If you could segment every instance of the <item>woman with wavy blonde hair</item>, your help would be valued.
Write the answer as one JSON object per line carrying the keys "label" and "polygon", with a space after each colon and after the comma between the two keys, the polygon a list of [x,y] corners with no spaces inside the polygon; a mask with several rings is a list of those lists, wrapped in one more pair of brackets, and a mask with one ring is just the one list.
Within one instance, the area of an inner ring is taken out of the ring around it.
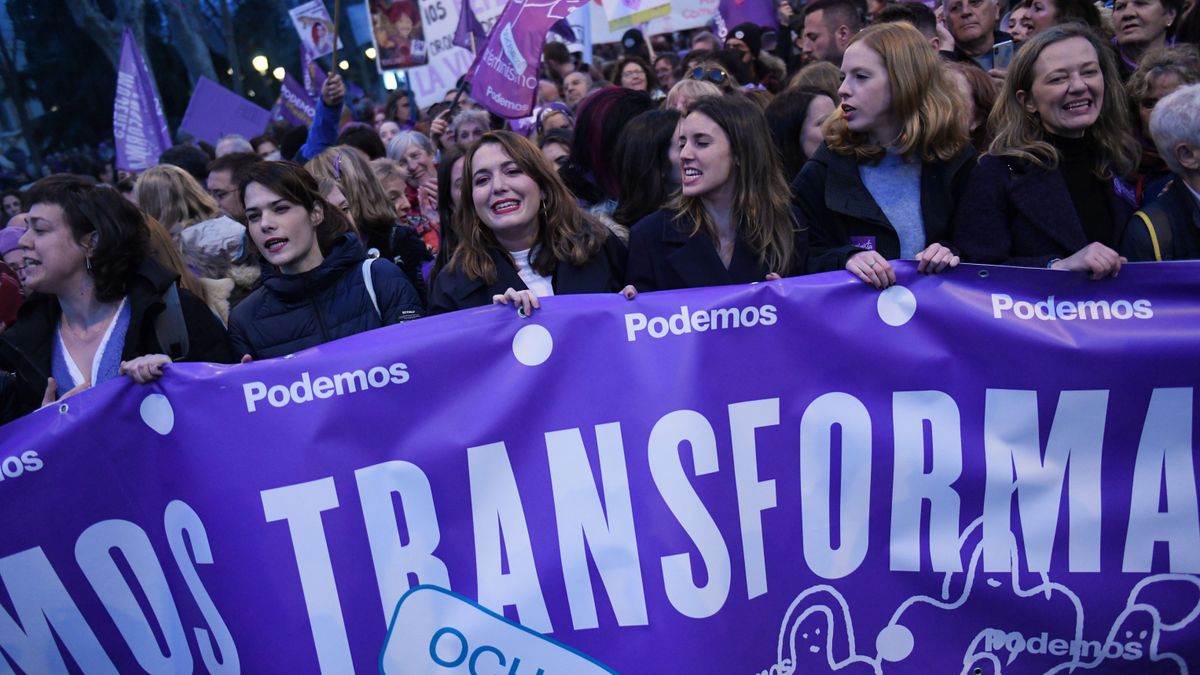
{"label": "woman with wavy blonde hair", "polygon": [[1112,50],[1084,25],[1064,24],[1037,34],[1022,46],[1014,59],[989,120],[994,139],[968,182],[969,205],[964,202],[956,218],[956,241],[969,261],[1084,271],[1096,279],[1117,274],[1123,261],[1114,249],[1135,207],[1118,189],[1115,178],[1130,176],[1137,165],[1139,150],[1131,132],[1129,111]]}
{"label": "woman with wavy blonde hair", "polygon": [[454,230],[461,238],[444,269],[436,277],[430,297],[431,314],[491,304],[516,304],[525,315],[539,306],[539,296],[621,291],[626,257],[625,246],[604,226],[584,213],[549,161],[531,141],[508,130],[487,132],[463,156],[461,203],[454,214]]}
{"label": "woman with wavy blonde hair", "polygon": [[220,213],[218,204],[190,174],[177,166],[164,164],[149,168],[139,176],[136,185],[137,202],[141,209],[161,223],[170,233],[173,239],[178,243],[182,231],[191,225],[217,217]]}
{"label": "woman with wavy blonde hair", "polygon": [[693,104],[676,129],[681,186],[666,207],[643,218],[631,228],[628,282],[639,292],[746,283],[802,274],[806,271],[807,235],[801,215],[791,206],[779,156],[761,108],[743,96],[703,97]]}
{"label": "woman with wavy blonde hair", "polygon": [[811,225],[810,244],[813,254],[812,271],[844,269],[879,289],[896,283],[890,259],[917,259],[920,272],[935,273],[958,264],[958,255],[952,244],[951,219],[961,188],[974,162],[975,152],[969,142],[967,119],[960,113],[966,102],[943,64],[919,31],[906,23],[874,25],[855,36],[846,50],[841,69],[844,79],[838,93],[842,101],[823,126],[825,140],[792,184],[793,199]]}

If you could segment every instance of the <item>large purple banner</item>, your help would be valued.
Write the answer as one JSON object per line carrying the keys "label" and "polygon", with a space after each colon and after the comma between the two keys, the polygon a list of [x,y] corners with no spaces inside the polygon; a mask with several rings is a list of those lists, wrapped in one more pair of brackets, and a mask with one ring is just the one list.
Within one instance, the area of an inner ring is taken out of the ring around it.
{"label": "large purple banner", "polygon": [[176,365],[152,387],[121,379],[0,428],[0,671],[173,672],[620,673],[1186,673],[1200,664],[1200,532],[1195,465],[1196,385],[1200,380],[1200,266],[1183,263],[1126,266],[1116,280],[1093,281],[1065,272],[970,266],[929,278],[901,262],[896,287],[880,293],[842,273],[750,285],[641,295],[548,298],[530,320],[493,306],[394,326],[279,359],[236,366]]}

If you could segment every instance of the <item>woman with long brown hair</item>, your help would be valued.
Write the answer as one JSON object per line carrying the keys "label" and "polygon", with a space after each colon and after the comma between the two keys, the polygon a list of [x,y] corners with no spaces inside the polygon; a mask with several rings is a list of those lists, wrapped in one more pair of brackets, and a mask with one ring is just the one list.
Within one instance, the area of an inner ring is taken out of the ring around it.
{"label": "woman with long brown hair", "polygon": [[1132,174],[1140,152],[1130,130],[1130,115],[1112,51],[1086,26],[1066,23],[1037,34],[1018,51],[988,122],[995,138],[967,184],[968,201],[964,201],[956,215],[956,241],[967,261],[1085,271],[1095,278],[1116,275],[1123,261],[1114,249],[1135,207],[1117,192],[1114,179]]}
{"label": "woman with long brown hair", "polygon": [[755,282],[805,273],[807,242],[802,217],[789,203],[787,186],[763,111],[741,95],[699,99],[681,121],[676,132],[682,185],[668,206],[644,218],[631,229],[628,281],[638,292]]}
{"label": "woman with long brown hair", "polygon": [[510,131],[487,132],[463,157],[461,202],[454,215],[454,230],[461,238],[445,268],[435,279],[430,302],[431,314],[490,304],[517,304],[526,315],[539,306],[538,298],[553,295],[613,292],[622,289],[626,252],[619,239],[600,223],[583,212],[550,163],[533,143]]}
{"label": "woman with long brown hair", "polygon": [[841,104],[823,125],[825,140],[791,185],[795,201],[810,223],[814,271],[844,269],[879,289],[896,283],[890,259],[917,259],[919,271],[935,273],[959,263],[951,243],[951,216],[976,154],[969,142],[967,119],[961,112],[966,102],[940,60],[919,31],[909,24],[891,23],[873,26],[856,35],[847,47],[841,67],[844,79],[839,92]]}

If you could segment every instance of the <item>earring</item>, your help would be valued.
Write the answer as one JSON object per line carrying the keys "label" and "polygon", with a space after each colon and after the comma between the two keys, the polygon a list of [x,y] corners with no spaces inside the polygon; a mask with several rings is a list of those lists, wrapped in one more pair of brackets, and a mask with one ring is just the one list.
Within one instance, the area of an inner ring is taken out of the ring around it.
{"label": "earring", "polygon": [[86,270],[90,275],[93,271],[92,258],[90,256],[85,258],[85,266]]}

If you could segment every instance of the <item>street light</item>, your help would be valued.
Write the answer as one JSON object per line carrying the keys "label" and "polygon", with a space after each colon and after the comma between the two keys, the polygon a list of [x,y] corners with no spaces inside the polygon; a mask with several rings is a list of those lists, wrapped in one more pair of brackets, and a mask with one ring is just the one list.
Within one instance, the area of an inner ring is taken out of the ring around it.
{"label": "street light", "polygon": [[272,72],[272,74],[276,80],[282,81],[286,75],[284,67],[276,67]]}
{"label": "street light", "polygon": [[377,57],[377,52],[374,46],[366,48],[364,52],[366,58],[372,60]]}
{"label": "street light", "polygon": [[266,56],[258,55],[252,58],[251,65],[260,75],[265,75],[269,68],[269,62]]}
{"label": "street light", "polygon": [[350,66],[349,62],[346,60],[341,60],[338,65],[341,70],[348,70]]}

